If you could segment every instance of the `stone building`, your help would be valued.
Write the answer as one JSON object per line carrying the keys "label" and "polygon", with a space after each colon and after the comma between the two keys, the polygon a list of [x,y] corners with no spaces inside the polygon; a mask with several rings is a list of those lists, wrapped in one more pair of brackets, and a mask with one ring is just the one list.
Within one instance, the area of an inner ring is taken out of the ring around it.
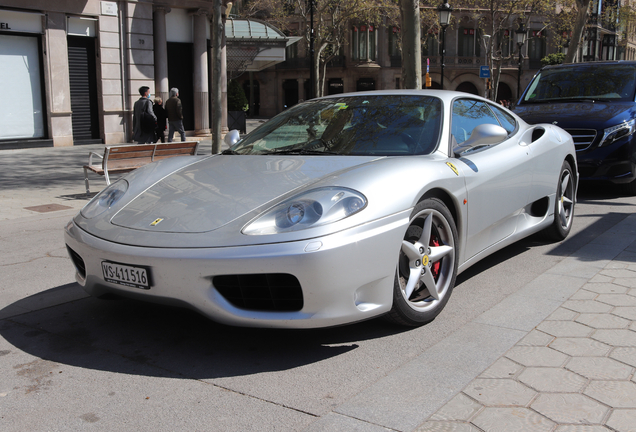
{"label": "stone building", "polygon": [[[132,135],[132,107],[139,96],[138,89],[142,86],[150,87],[152,95],[168,99],[169,88],[178,87],[183,105],[184,125],[188,135],[207,134],[210,130],[210,50],[211,1],[182,0],[169,2],[146,0],[112,1],[90,0],[4,0],[0,5],[0,82],[2,86],[2,102],[0,106],[0,149],[46,146],[67,146],[94,143],[111,144],[129,142]],[[227,44],[254,50],[257,56],[249,56],[255,65],[264,68],[284,60],[284,51],[288,38],[269,26],[258,22],[245,32],[239,22],[227,39]]]}
{"label": "stone building", "polygon": [[[131,141],[132,106],[139,97],[138,87],[149,86],[152,94],[167,99],[170,87],[178,87],[184,108],[184,123],[188,136],[209,134],[211,108],[210,1],[196,0],[3,0],[0,6],[0,80],[2,91],[0,107],[0,149],[43,146],[67,146],[94,143],[114,144]],[[308,96],[309,63],[298,37],[288,37],[264,22],[229,17],[225,27],[227,47],[227,76],[238,80],[252,98],[251,115],[271,117]],[[348,43],[340,54],[327,66],[325,94],[400,87],[401,67],[395,26],[352,22]],[[480,30],[470,16],[458,14],[456,23],[447,29],[444,88],[484,94],[486,81],[479,77],[479,67],[485,63]],[[552,50],[551,34],[541,30],[541,23],[531,23],[522,50],[522,71],[519,77],[517,46],[511,43],[512,57],[504,64],[498,99],[515,99],[518,79],[524,87],[540,65],[538,60]],[[634,31],[622,46],[621,38],[611,38],[619,31],[604,28],[602,22],[595,22],[596,33],[590,33],[584,59],[634,58]],[[424,44],[423,67],[429,62],[433,87],[440,87],[441,77],[439,50],[436,38],[428,38]]]}

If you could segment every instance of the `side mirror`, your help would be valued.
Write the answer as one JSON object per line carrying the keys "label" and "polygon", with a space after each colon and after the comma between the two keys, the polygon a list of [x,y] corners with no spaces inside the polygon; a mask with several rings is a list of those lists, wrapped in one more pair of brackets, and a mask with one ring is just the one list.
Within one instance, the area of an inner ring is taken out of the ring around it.
{"label": "side mirror", "polygon": [[235,129],[230,131],[225,135],[224,139],[224,143],[231,147],[235,144],[240,140],[240,135],[238,130]]}
{"label": "side mirror", "polygon": [[505,140],[508,136],[508,132],[502,127],[498,125],[488,124],[482,124],[474,128],[469,138],[465,141],[453,149],[454,153],[459,156],[468,151],[482,146],[486,146],[499,143]]}

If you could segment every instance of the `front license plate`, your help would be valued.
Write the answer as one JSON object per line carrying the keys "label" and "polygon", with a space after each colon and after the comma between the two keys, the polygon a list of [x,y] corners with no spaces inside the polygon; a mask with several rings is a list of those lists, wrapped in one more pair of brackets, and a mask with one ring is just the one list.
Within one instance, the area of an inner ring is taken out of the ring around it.
{"label": "front license plate", "polygon": [[149,275],[146,268],[125,265],[104,261],[102,263],[103,276],[105,281],[125,286],[144,289],[150,289]]}

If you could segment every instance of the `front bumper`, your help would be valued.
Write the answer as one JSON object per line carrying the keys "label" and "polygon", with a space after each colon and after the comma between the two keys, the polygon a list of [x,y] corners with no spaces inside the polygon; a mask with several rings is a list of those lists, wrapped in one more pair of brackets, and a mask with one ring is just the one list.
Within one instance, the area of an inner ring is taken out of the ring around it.
{"label": "front bumper", "polygon": [[577,161],[579,173],[581,180],[606,180],[617,184],[624,183],[628,183],[636,179],[636,134],[614,142],[610,145],[577,152]]}
{"label": "front bumper", "polygon": [[[66,245],[82,259],[85,268],[75,274],[77,281],[90,295],[99,296],[110,293],[159,303],[189,307],[218,322],[240,326],[291,328],[328,327],[368,319],[388,312],[392,305],[394,276],[398,254],[411,210],[327,236],[301,241],[251,246],[208,248],[151,248],[116,244],[96,237],[79,228],[72,220],[65,229]],[[228,275],[274,274],[292,274],[298,279],[302,291],[303,303],[301,311],[275,312],[239,308],[230,303],[213,285],[214,276]],[[101,261],[107,261],[149,268],[153,286],[148,290],[128,287],[105,281],[102,275]]]}

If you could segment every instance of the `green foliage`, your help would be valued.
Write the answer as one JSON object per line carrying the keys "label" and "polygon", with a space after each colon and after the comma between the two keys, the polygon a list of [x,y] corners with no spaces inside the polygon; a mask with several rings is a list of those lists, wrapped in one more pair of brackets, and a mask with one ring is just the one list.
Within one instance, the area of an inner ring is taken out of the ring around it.
{"label": "green foliage", "polygon": [[235,80],[231,80],[228,85],[228,93],[227,97],[228,107],[228,111],[248,111],[249,107],[249,102],[247,98],[241,85]]}
{"label": "green foliage", "polygon": [[551,65],[555,65],[562,64],[564,60],[566,55],[563,53],[552,53],[541,59],[541,62],[543,66]]}

